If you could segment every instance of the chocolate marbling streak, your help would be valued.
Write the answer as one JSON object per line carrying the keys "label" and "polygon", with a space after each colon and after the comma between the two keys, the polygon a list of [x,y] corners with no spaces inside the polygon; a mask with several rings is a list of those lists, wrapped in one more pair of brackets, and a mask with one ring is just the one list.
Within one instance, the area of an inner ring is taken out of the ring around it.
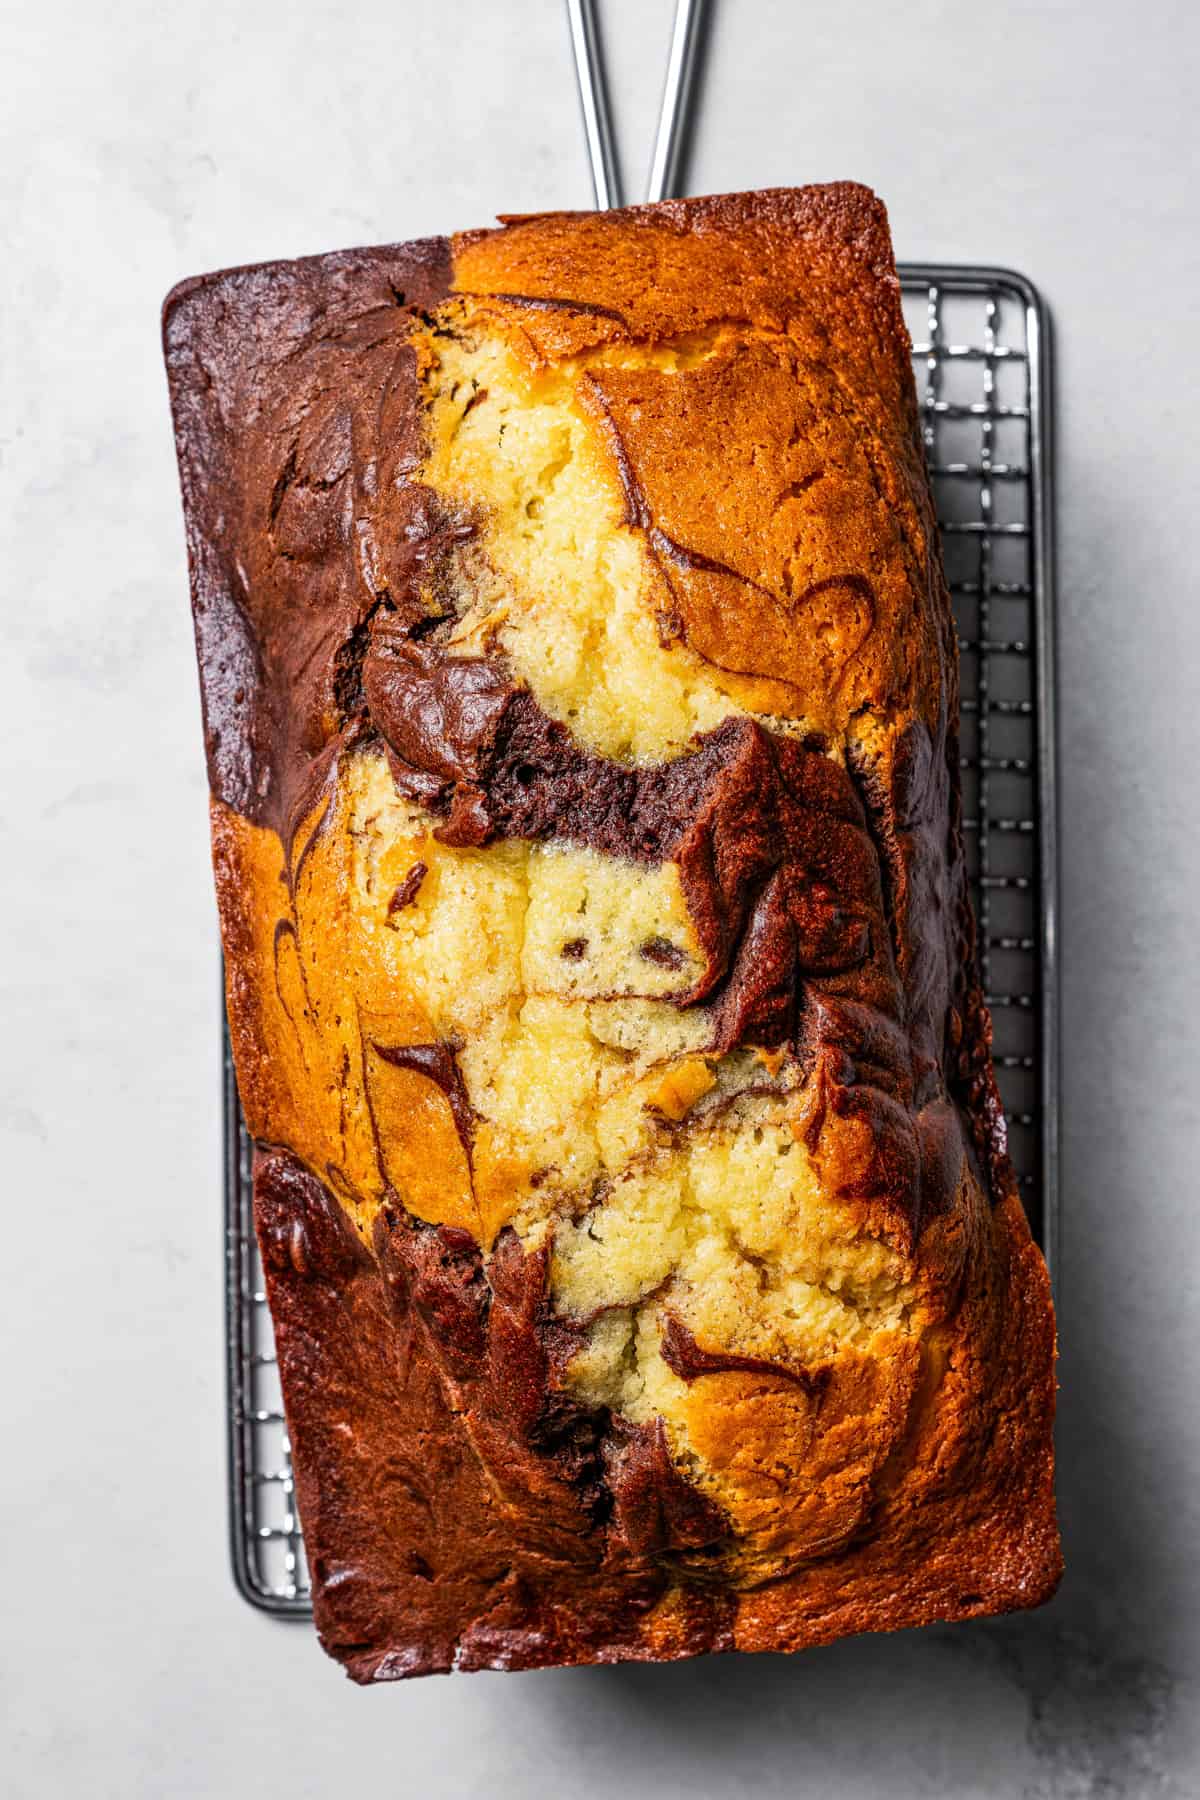
{"label": "chocolate marbling streak", "polygon": [[[363,662],[362,689],[367,719],[385,741],[396,784],[442,819],[435,835],[453,845],[479,846],[498,839],[558,840],[643,863],[675,862],[707,965],[699,979],[670,998],[680,1006],[704,1005],[711,1019],[710,1051],[791,1045],[817,1074],[821,1116],[854,1113],[870,1125],[878,1154],[845,1196],[886,1203],[910,1243],[922,1218],[947,1206],[957,1175],[933,1060],[917,1072],[906,1031],[909,1013],[883,894],[880,859],[854,777],[828,755],[744,717],[732,717],[675,760],[652,766],[625,766],[590,753],[493,659],[454,657],[437,636],[416,639],[402,616],[384,609],[373,616]],[[927,772],[935,763],[928,754],[913,760]]]}
{"label": "chocolate marbling streak", "polygon": [[702,1348],[691,1331],[673,1314],[668,1313],[661,1336],[661,1353],[664,1361],[683,1380],[691,1382],[706,1375],[734,1371],[768,1376],[793,1382],[814,1396],[818,1396],[828,1384],[830,1373],[829,1365],[806,1366],[790,1362],[725,1351],[714,1351]]}
{"label": "chocolate marbling streak", "polygon": [[430,1043],[399,1046],[388,1046],[372,1040],[371,1047],[382,1060],[392,1066],[411,1071],[430,1081],[446,1095],[458,1134],[469,1161],[474,1137],[475,1117],[456,1058],[453,1046],[443,1043]]}
{"label": "chocolate marbling streak", "polygon": [[805,974],[831,975],[860,966],[872,956],[874,935],[886,955],[887,937],[876,867],[860,804],[848,775],[828,758],[747,719],[732,718],[677,759],[652,767],[621,765],[588,752],[493,660],[452,658],[435,642],[413,642],[405,628],[386,613],[375,621],[362,675],[369,718],[389,746],[396,783],[444,819],[435,834],[448,844],[478,846],[499,838],[572,841],[611,856],[647,863],[678,862],[687,900],[709,964],[700,982],[677,997],[679,1005],[705,1001],[728,973],[747,932],[756,952],[753,973],[741,958],[737,1001],[725,1000],[713,1047],[725,1050],[749,1037],[768,1046],[784,1041],[794,1028],[799,982]]}
{"label": "chocolate marbling streak", "polygon": [[[311,762],[338,730],[338,658],[385,585],[411,578],[415,555],[396,514],[396,476],[419,459],[424,442],[415,357],[409,341],[415,309],[434,308],[450,291],[450,247],[444,238],[227,272],[218,301],[203,278],[176,289],[164,314],[164,342],[180,456],[210,783],[213,794],[247,818],[284,830],[311,775]],[[296,408],[293,391],[280,394],[270,377],[281,361],[322,388],[317,406]],[[235,417],[252,425],[256,448],[231,481],[231,461],[242,454],[227,425]]]}

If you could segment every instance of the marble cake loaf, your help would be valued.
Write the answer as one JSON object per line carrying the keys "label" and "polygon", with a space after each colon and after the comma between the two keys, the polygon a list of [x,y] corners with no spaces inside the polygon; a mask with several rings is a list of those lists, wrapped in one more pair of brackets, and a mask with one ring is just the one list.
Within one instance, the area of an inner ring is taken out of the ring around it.
{"label": "marble cake loaf", "polygon": [[956,646],[920,443],[908,345],[883,207],[865,188],[842,185],[507,220],[498,230],[220,273],[183,284],[166,302],[165,341],[183,486],[212,799],[212,831],[238,1081],[256,1151],[255,1202],[322,1643],[360,1682],[433,1672],[802,1648],[840,1635],[1030,1606],[1048,1597],[1061,1571],[1052,1486],[1054,1328],[1045,1267],[1027,1231],[1006,1152],[965,881],[958,775]]}

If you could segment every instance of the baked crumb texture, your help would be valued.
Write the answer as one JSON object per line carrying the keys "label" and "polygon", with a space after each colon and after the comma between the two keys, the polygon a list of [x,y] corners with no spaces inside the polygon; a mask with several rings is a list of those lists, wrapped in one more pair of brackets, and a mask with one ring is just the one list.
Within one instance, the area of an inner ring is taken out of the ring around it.
{"label": "baked crumb texture", "polygon": [[1060,1575],[1052,1490],[1053,1322],[1045,1270],[1017,1201],[989,1059],[959,825],[956,650],[919,442],[906,336],[882,205],[845,185],[515,221],[494,232],[227,273],[184,285],[167,301],[165,334],[185,498],[212,790],[212,823],[238,1081],[257,1151],[256,1200],[321,1638],[356,1678],[807,1646],[843,1634],[1036,1605]]}

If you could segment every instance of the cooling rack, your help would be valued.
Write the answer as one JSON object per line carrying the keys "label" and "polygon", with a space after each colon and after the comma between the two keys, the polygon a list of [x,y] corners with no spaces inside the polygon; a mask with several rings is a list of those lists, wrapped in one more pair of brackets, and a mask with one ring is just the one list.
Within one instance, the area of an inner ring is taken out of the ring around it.
{"label": "cooling rack", "polygon": [[[1058,1228],[1056,908],[1052,544],[1050,532],[1049,347],[1046,314],[1034,289],[1019,275],[993,269],[907,265],[900,270],[925,434],[959,636],[962,689],[962,774],[969,863],[987,993],[995,1025],[994,1057],[1009,1121],[1010,1145],[1031,1224],[1055,1273]],[[250,1146],[240,1111],[226,1033],[224,1079],[228,1364],[229,1498],[233,1566],[237,1587],[248,1601],[276,1615],[308,1616],[309,1581],[251,1207]]]}

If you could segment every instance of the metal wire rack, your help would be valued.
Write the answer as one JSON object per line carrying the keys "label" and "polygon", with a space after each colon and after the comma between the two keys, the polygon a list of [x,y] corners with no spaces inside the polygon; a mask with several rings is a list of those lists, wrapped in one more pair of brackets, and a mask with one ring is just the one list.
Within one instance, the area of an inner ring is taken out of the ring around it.
{"label": "metal wire rack", "polygon": [[[925,436],[959,633],[962,688],[962,771],[968,850],[986,987],[995,1023],[994,1057],[1009,1121],[1011,1147],[1030,1221],[1055,1272],[1058,1222],[1056,911],[1052,545],[1050,533],[1049,347],[1045,312],[1034,289],[1021,276],[991,269],[906,265],[901,273]],[[249,1141],[242,1121],[226,1034],[224,1067],[228,1356],[229,1496],[233,1566],[237,1586],[248,1602],[280,1616],[308,1616],[311,1596],[268,1315],[252,1220]]]}

